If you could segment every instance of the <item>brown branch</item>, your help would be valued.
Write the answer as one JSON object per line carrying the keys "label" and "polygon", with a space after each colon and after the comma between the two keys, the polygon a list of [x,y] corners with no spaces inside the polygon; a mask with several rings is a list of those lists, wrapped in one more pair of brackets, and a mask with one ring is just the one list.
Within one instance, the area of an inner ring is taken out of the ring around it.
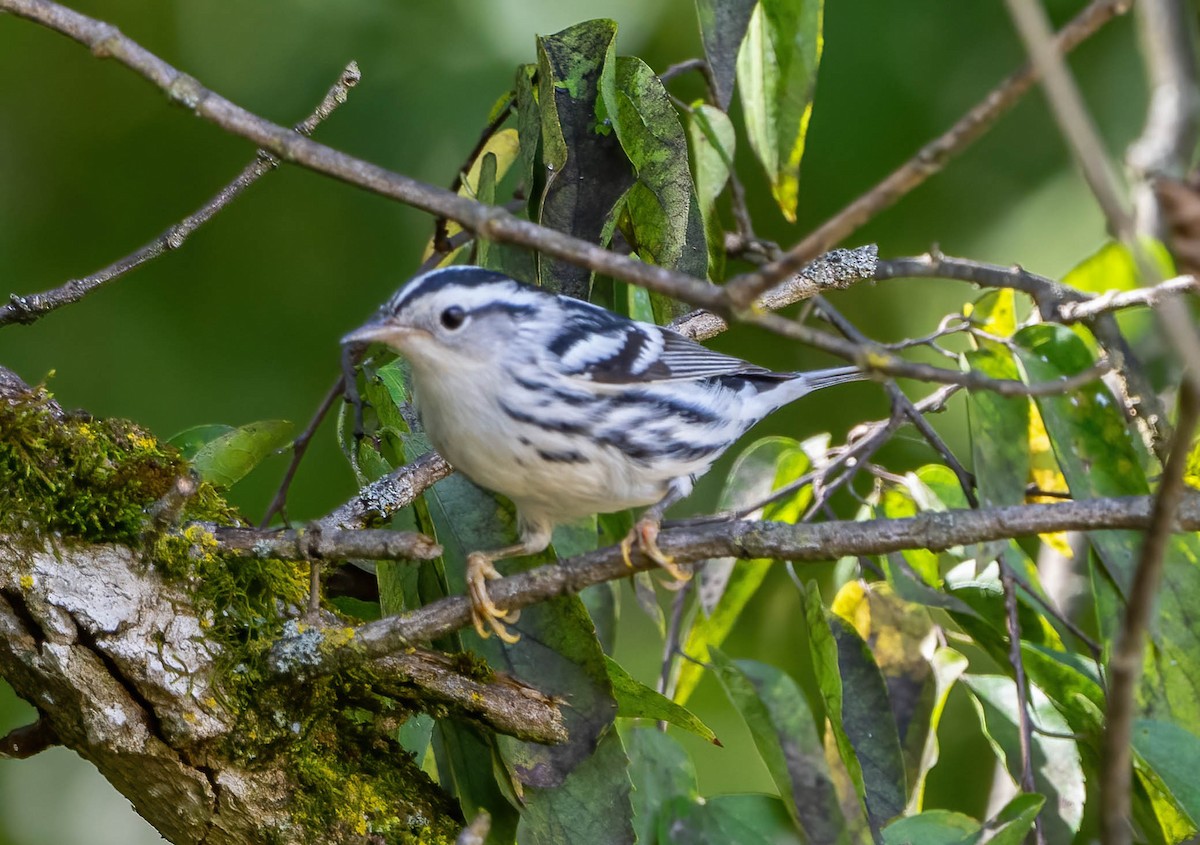
{"label": "brown branch", "polygon": [[[846,289],[857,283],[875,278],[878,249],[876,245],[871,244],[855,248],[833,250],[816,258],[805,266],[787,282],[772,289],[759,300],[759,307],[769,311],[775,311],[800,301],[808,299],[827,291]],[[683,316],[671,323],[668,327],[696,341],[708,340],[728,329],[728,323],[717,315],[705,310],[697,310]]]}
{"label": "brown branch", "polygon": [[305,529],[276,530],[194,523],[214,536],[221,551],[239,557],[296,561],[315,561],[352,559],[405,560],[430,560],[442,555],[441,546],[423,534],[382,529],[362,529],[328,528],[316,523]]}
{"label": "brown branch", "polygon": [[1100,315],[1135,307],[1160,308],[1183,296],[1200,294],[1200,281],[1191,275],[1172,278],[1155,285],[1129,291],[1110,291],[1085,300],[1064,303],[1058,308],[1059,321],[1066,323],[1090,320]]}
{"label": "brown branch", "polygon": [[[278,167],[280,159],[261,148],[254,159],[231,181],[198,210],[164,232],[155,240],[87,277],[70,280],[57,288],[31,295],[11,295],[9,304],[0,307],[0,327],[13,323],[31,323],[52,311],[80,300],[89,294],[159,256],[182,247],[190,235],[214,216],[260,178]],[[295,126],[295,132],[308,135],[340,105],[346,101],[348,91],[360,81],[361,75],[356,63],[351,61],[314,111],[303,121]]]}
{"label": "brown branch", "polygon": [[[878,184],[852,202],[793,247],[777,261],[731,280],[726,287],[729,301],[737,311],[748,309],[759,296],[812,259],[835,246],[870,219],[893,204],[942,169],[948,161],[979,138],[1037,82],[1037,74],[1031,65],[1026,64],[1002,81],[945,133],[924,146],[917,154]],[[1055,40],[1055,47],[1063,53],[1070,52],[1114,17],[1126,13],[1132,0],[1095,0],[1061,29]]]}
{"label": "brown branch", "polygon": [[[807,525],[737,521],[665,529],[658,539],[661,549],[681,564],[719,557],[786,560],[798,562],[830,561],[846,555],[873,555],[918,548],[939,551],[956,546],[1070,530],[1084,531],[1147,528],[1151,523],[1152,497],[1144,496],[926,513],[911,518],[829,522]],[[489,594],[499,607],[518,609],[607,581],[627,577],[634,572],[652,570],[657,564],[636,552],[630,569],[617,545],[509,576],[489,584]],[[408,613],[364,624],[345,643],[328,642],[325,662],[315,671],[333,671],[348,661],[382,657],[470,625],[470,604],[465,596],[445,598]],[[1188,496],[1180,508],[1176,525],[1179,530],[1200,530],[1200,497]]]}
{"label": "brown branch", "polygon": [[1162,574],[1166,549],[1171,533],[1188,522],[1189,508],[1195,504],[1195,496],[1187,492],[1184,477],[1192,441],[1200,415],[1200,402],[1188,381],[1180,390],[1179,417],[1169,455],[1157,493],[1154,497],[1138,562],[1125,608],[1120,631],[1109,664],[1110,677],[1102,752],[1101,787],[1101,841],[1106,845],[1126,845],[1131,840],[1131,825],[1132,729],[1136,713],[1135,692],[1141,677],[1146,633],[1154,611],[1154,604]]}
{"label": "brown branch", "polygon": [[457,714],[480,722],[500,732],[520,739],[543,743],[560,743],[568,740],[567,732],[558,703],[538,690],[502,673],[480,678],[465,674],[453,656],[435,652],[411,650],[372,660],[372,668],[377,679],[376,688],[383,694],[399,699],[416,696],[421,707],[441,703]]}
{"label": "brown branch", "polygon": [[360,528],[377,521],[387,519],[398,510],[408,505],[437,481],[449,475],[453,471],[448,463],[436,452],[428,452],[407,465],[398,468],[362,488],[355,496],[319,521],[323,527],[342,528]]}

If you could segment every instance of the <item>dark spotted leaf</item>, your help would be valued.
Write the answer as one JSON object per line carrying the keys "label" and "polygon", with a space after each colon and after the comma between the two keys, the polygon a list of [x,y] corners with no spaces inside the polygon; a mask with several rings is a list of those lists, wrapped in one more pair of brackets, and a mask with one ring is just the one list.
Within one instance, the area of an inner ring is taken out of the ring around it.
{"label": "dark spotted leaf", "polygon": [[633,789],[634,824],[638,842],[647,845],[655,842],[660,810],[666,802],[676,797],[692,799],[698,797],[696,774],[691,760],[687,753],[669,733],[652,728],[635,728],[624,734],[625,744],[630,761],[629,771]]}
{"label": "dark spotted leaf", "polygon": [[697,13],[714,96],[721,111],[727,111],[732,98],[739,50],[757,0],[696,0]]}
{"label": "dark spotted leaf", "polygon": [[804,839],[797,831],[783,802],[772,796],[751,794],[717,796],[702,801],[680,797],[666,803],[659,813],[658,845],[800,845],[804,845]]}

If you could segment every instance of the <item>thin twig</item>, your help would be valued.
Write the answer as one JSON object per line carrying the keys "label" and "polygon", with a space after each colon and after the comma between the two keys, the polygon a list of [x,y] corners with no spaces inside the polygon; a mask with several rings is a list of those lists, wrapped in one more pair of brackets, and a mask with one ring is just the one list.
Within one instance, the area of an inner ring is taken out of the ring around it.
{"label": "thin twig", "polygon": [[[1001,82],[945,133],[927,144],[913,157],[875,186],[853,201],[793,247],[777,261],[732,280],[725,287],[734,310],[748,310],[759,296],[818,255],[832,248],[869,220],[940,171],[951,158],[964,150],[989,130],[995,122],[1025,95],[1037,80],[1037,72],[1027,63]],[[1094,0],[1061,29],[1055,41],[1057,50],[1067,54],[1114,17],[1126,13],[1132,0]]]}
{"label": "thin twig", "polygon": [[1127,845],[1131,840],[1131,784],[1132,768],[1131,749],[1133,720],[1136,714],[1135,693],[1142,674],[1145,635],[1152,617],[1168,543],[1173,531],[1186,520],[1185,513],[1194,500],[1187,494],[1184,477],[1191,445],[1200,415],[1200,402],[1188,381],[1180,389],[1179,416],[1169,455],[1152,507],[1119,632],[1109,665],[1110,678],[1101,761],[1101,841],[1106,845]]}
{"label": "thin twig", "polygon": [[[1020,788],[1024,793],[1031,794],[1036,792],[1032,751],[1032,735],[1029,709],[1031,705],[1029,690],[1021,649],[1021,631],[1017,603],[1017,587],[1005,551],[997,556],[1005,604],[1006,626],[1009,642],[1009,661],[1014,673],[1017,697],[1017,706],[1021,768]],[[1038,845],[1044,845],[1045,841],[1040,819],[1035,818],[1034,836]]]}
{"label": "thin twig", "polygon": [[[739,521],[663,531],[659,538],[660,549],[681,564],[719,557],[815,562],[833,560],[846,555],[874,555],[919,548],[938,552],[956,546],[1070,530],[1144,529],[1151,525],[1153,497],[1141,496],[967,510],[927,512],[911,518],[828,522],[804,525]],[[630,569],[618,545],[513,575],[490,583],[489,594],[498,606],[515,610],[562,595],[575,593],[593,584],[630,576],[631,572],[652,570],[658,565],[635,550]],[[387,655],[414,644],[441,636],[470,625],[470,603],[464,595],[439,600],[410,612],[360,626],[341,646],[331,640],[323,652],[328,662],[318,671],[332,671],[350,661]],[[1182,502],[1175,528],[1190,531],[1200,529],[1200,497],[1188,496]]]}
{"label": "thin twig", "polygon": [[[31,323],[52,311],[80,300],[89,294],[153,259],[183,246],[188,237],[260,178],[279,166],[279,157],[260,149],[254,159],[231,181],[198,210],[164,232],[155,240],[87,277],[70,280],[58,287],[44,292],[22,296],[12,294],[9,304],[0,307],[0,327],[12,323]],[[296,132],[307,136],[347,98],[348,91],[360,81],[361,75],[356,63],[351,61],[314,111],[303,121],[294,127]]]}
{"label": "thin twig", "polygon": [[[497,130],[509,117],[515,104],[515,97],[510,96],[508,100],[481,132],[476,144],[468,155],[463,166],[458,170],[449,188],[453,192],[457,192],[462,187],[463,179]],[[438,217],[435,222],[433,241],[434,254],[444,256],[453,251],[454,247],[448,234],[448,220],[444,217]]]}
{"label": "thin twig", "polygon": [[287,524],[286,504],[291,485],[315,433],[335,402],[345,393],[345,378],[340,375],[321,402],[305,429],[291,444],[292,456],[283,478],[260,523],[260,528],[266,528],[276,514],[281,515]]}

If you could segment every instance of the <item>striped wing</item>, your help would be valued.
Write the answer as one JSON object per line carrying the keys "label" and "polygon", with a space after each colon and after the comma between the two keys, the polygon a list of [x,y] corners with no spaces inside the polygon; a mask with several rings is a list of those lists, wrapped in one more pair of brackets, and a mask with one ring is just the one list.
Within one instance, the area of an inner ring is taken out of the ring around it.
{"label": "striped wing", "polygon": [[691,380],[733,375],[770,375],[771,371],[751,364],[738,358],[713,351],[668,329],[628,319],[588,304],[571,301],[572,306],[565,314],[566,318],[548,347],[563,374],[606,384],[638,384],[676,380]]}

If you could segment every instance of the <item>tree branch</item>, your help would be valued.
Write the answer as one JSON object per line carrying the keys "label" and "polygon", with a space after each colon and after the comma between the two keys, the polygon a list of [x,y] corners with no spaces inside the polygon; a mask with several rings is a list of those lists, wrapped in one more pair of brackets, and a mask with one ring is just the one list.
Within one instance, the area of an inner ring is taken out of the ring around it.
{"label": "tree branch", "polygon": [[[9,304],[0,307],[0,327],[13,323],[29,324],[52,311],[80,300],[89,294],[153,259],[183,246],[188,237],[263,176],[279,166],[280,158],[261,148],[254,159],[231,181],[198,210],[164,232],[155,240],[87,277],[71,280],[54,289],[31,295],[11,295]],[[356,62],[350,62],[314,111],[293,129],[297,132],[308,136],[341,104],[346,101],[348,93],[362,78]]]}
{"label": "tree branch", "polygon": [[[928,512],[911,518],[829,522],[807,525],[739,521],[703,524],[665,530],[658,539],[660,548],[681,564],[719,557],[785,560],[797,562],[826,561],[849,555],[873,555],[918,548],[938,551],[960,545],[1070,530],[1092,531],[1125,528],[1147,528],[1151,523],[1152,497],[1111,498],[971,510]],[[562,595],[576,593],[588,586],[656,568],[657,564],[635,551],[630,569],[617,545],[509,576],[489,584],[489,595],[498,606],[515,610]],[[408,613],[364,624],[346,642],[328,642],[323,665],[312,671],[333,671],[348,661],[378,658],[470,625],[470,605],[465,596],[442,599]],[[1179,509],[1177,530],[1200,530],[1200,496],[1188,495]],[[289,664],[284,659],[278,669],[286,672]]]}
{"label": "tree branch", "polygon": [[297,561],[343,560],[347,559],[410,560],[414,561],[435,559],[442,554],[442,547],[423,534],[382,529],[362,529],[328,528],[319,523],[298,530],[276,530],[192,523],[215,536],[219,550],[235,557]]}

